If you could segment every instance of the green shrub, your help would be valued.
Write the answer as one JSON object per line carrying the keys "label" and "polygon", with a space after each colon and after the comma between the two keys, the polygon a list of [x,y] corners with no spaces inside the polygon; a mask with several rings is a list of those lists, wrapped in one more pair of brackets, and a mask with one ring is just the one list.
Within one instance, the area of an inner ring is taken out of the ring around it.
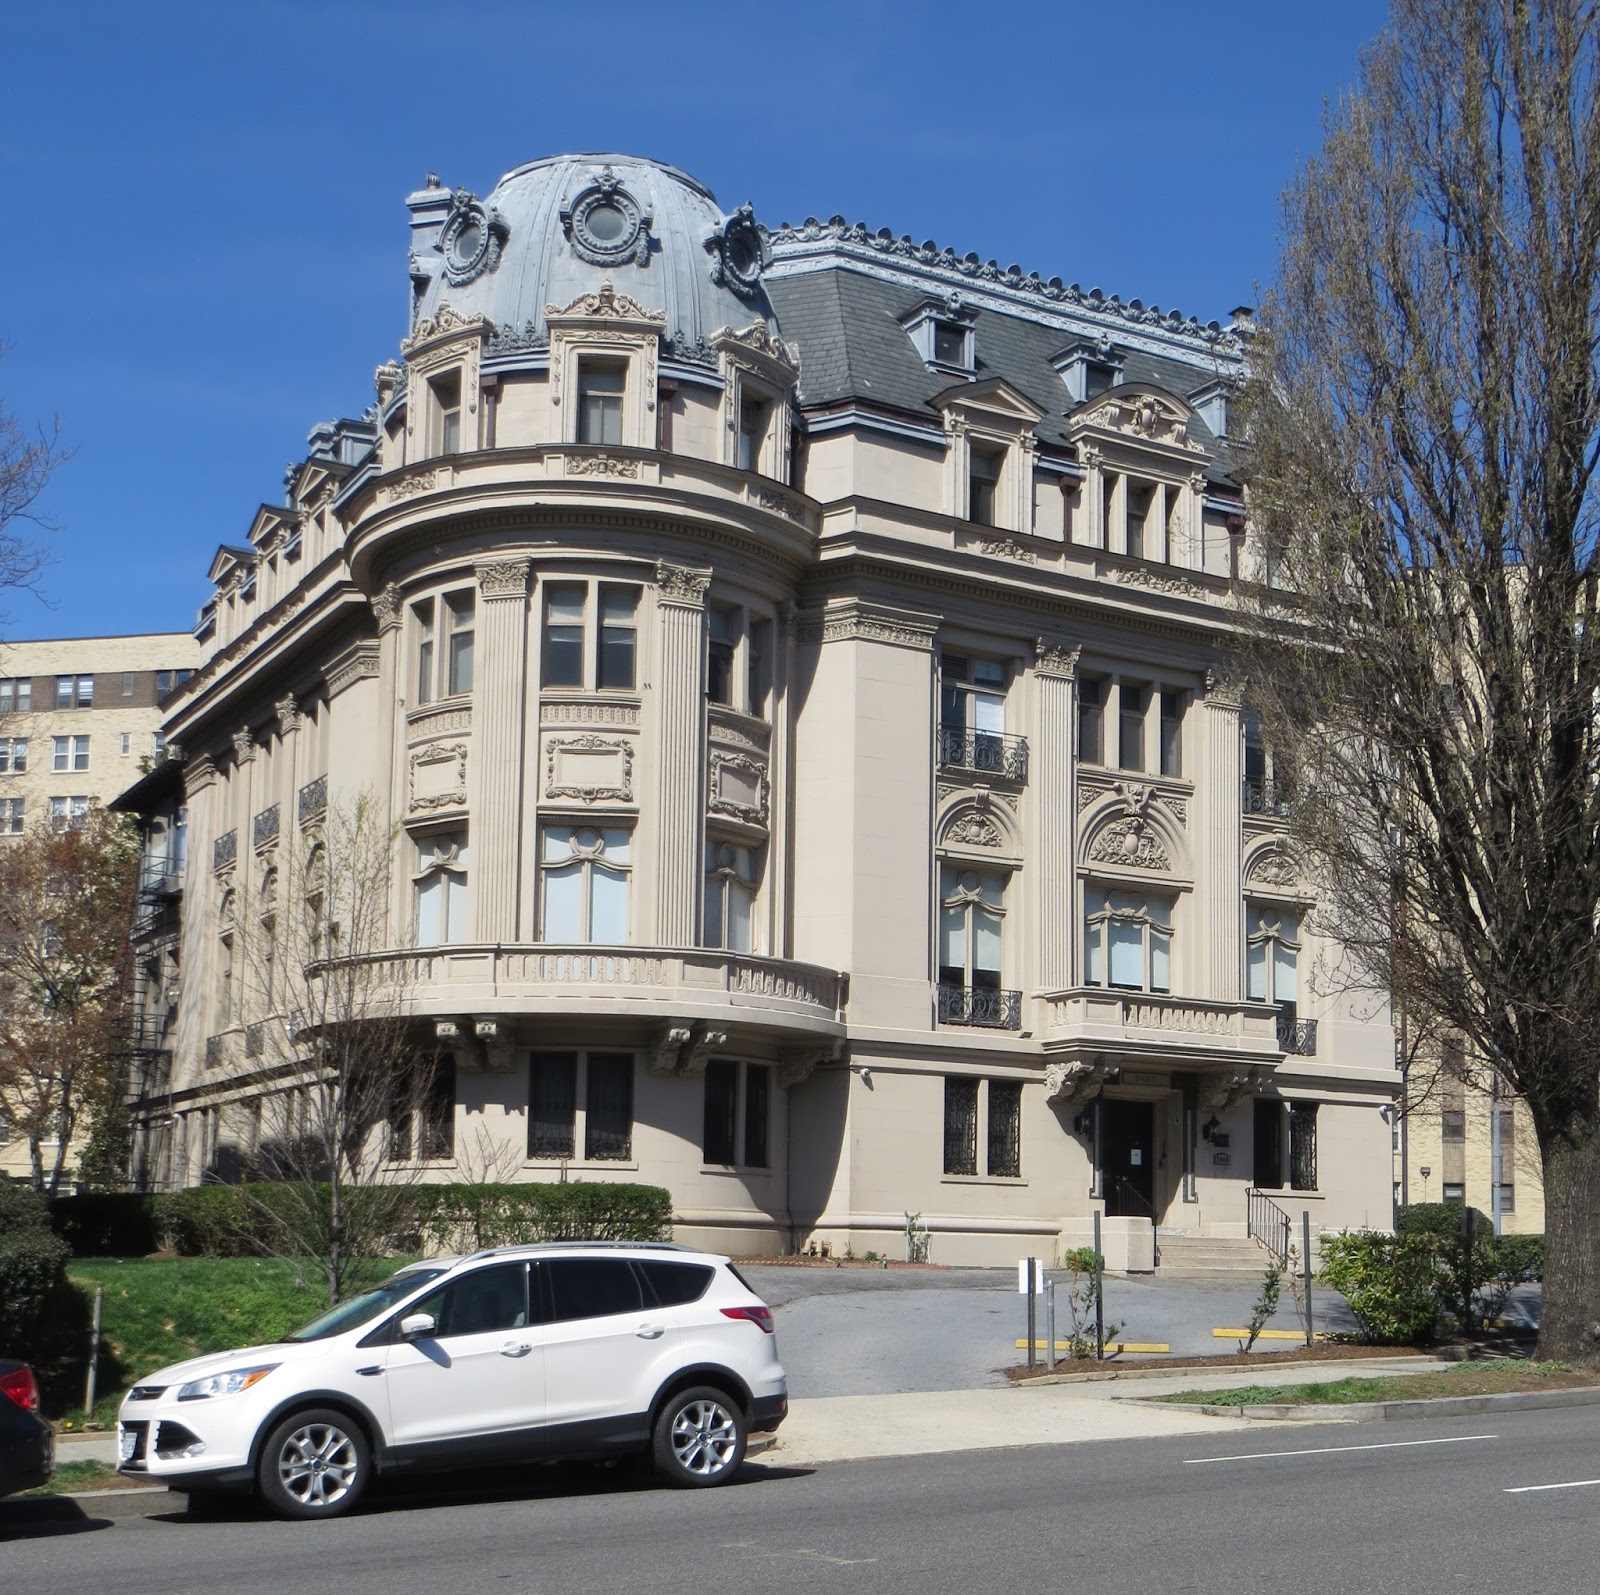
{"label": "green shrub", "polygon": [[1441,1273],[1434,1236],[1424,1233],[1389,1235],[1368,1231],[1349,1231],[1322,1237],[1321,1277],[1344,1296],[1360,1327],[1363,1339],[1373,1343],[1394,1345],[1425,1344],[1435,1336],[1439,1314]]}
{"label": "green shrub", "polygon": [[1465,1214],[1470,1211],[1457,1204],[1416,1204],[1399,1210],[1397,1232],[1430,1240],[1439,1268],[1438,1290],[1440,1311],[1469,1333],[1499,1315],[1516,1284],[1543,1276],[1543,1237],[1494,1236],[1491,1217],[1474,1208],[1470,1257],[1468,1251]]}
{"label": "green shrub", "polygon": [[49,1202],[49,1220],[57,1235],[66,1241],[75,1257],[141,1257],[160,1249],[160,1236],[153,1197],[140,1193],[97,1193],[58,1197]]}
{"label": "green shrub", "polygon": [[1542,1281],[1544,1274],[1544,1235],[1502,1235],[1496,1243],[1500,1274],[1514,1284],[1529,1281]]}
{"label": "green shrub", "polygon": [[[1469,1210],[1460,1203],[1415,1203],[1399,1209],[1396,1218],[1396,1231],[1400,1234],[1426,1233],[1445,1241],[1459,1239],[1464,1231],[1464,1214]],[[1473,1209],[1475,1233],[1492,1232],[1492,1220],[1480,1210]]]}
{"label": "green shrub", "polygon": [[82,1378],[88,1354],[88,1316],[82,1299],[67,1281],[66,1266],[71,1254],[67,1244],[50,1231],[46,1203],[29,1189],[0,1186],[0,1355],[29,1362],[37,1375],[47,1407],[58,1410]]}

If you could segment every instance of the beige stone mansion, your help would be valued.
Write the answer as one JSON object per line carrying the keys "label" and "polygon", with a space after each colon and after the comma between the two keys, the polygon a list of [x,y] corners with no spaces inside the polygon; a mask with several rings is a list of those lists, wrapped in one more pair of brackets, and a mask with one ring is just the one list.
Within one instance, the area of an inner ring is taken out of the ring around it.
{"label": "beige stone mansion", "polygon": [[749,1255],[817,1246],[904,1256],[910,1215],[939,1263],[1005,1262],[1077,1241],[1097,1208],[1128,1265],[1149,1267],[1156,1232],[1243,1238],[1252,1190],[1323,1226],[1390,1223],[1394,1042],[1382,996],[1340,989],[1284,832],[1286,805],[1238,687],[1221,668],[1235,588],[1255,567],[1231,460],[1229,404],[1251,335],[1248,313],[1210,325],[839,220],[767,227],[673,168],[617,154],[531,161],[482,198],[432,183],[409,198],[411,323],[365,417],[315,428],[284,505],[259,511],[244,543],[219,549],[200,629],[203,660],[166,725],[185,753],[189,836],[181,978],[168,1072],[138,1106],[142,1178],[191,1183],[250,1133],[241,1039],[268,1016],[240,1011],[229,937],[294,841],[364,790],[394,823],[391,946],[413,949],[415,1047],[449,1061],[433,1124],[414,1147],[432,1179],[467,1178],[467,1133],[500,1148],[519,1179],[646,1180],[671,1189],[680,1238]]}

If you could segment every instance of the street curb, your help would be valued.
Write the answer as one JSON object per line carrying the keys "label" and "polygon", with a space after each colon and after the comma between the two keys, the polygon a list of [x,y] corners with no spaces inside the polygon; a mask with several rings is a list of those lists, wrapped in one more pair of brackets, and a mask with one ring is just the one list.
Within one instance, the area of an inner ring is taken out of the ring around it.
{"label": "street curb", "polygon": [[[1131,1365],[1099,1371],[1037,1376],[1012,1382],[1011,1387],[1020,1390],[1040,1386],[1179,1377],[1186,1375],[1201,1377],[1237,1374],[1244,1377],[1250,1370],[1241,1366],[1212,1367],[1163,1364],[1146,1367]],[[1393,1363],[1415,1363],[1420,1359],[1414,1354],[1408,1356],[1336,1359],[1288,1364],[1269,1364],[1269,1368],[1291,1367],[1296,1371],[1319,1371],[1332,1368],[1382,1368]]]}
{"label": "street curb", "polygon": [[[1261,1421],[1382,1422],[1576,1406],[1600,1406],[1600,1387],[1558,1391],[1534,1391],[1337,1405],[1311,1403],[1299,1404],[1275,1403],[1246,1406],[1196,1404],[1198,1410],[1208,1415],[1246,1418]],[[1150,1404],[1174,1405],[1151,1398],[1137,1398]]]}

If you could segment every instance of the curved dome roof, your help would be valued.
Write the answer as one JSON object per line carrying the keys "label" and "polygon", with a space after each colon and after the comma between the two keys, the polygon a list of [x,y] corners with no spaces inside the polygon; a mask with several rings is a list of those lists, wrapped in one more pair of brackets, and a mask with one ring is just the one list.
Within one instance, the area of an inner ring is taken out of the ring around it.
{"label": "curved dome roof", "polygon": [[666,336],[691,346],[723,326],[745,327],[756,320],[776,321],[759,279],[767,249],[747,206],[726,217],[707,188],[677,168],[639,157],[602,153],[548,157],[514,168],[481,200],[464,190],[426,189],[408,200],[413,213],[413,275],[420,280],[413,318],[433,317],[445,303],[467,317],[480,315],[516,335],[544,338],[546,304],[564,307],[607,281],[645,308],[666,312]]}

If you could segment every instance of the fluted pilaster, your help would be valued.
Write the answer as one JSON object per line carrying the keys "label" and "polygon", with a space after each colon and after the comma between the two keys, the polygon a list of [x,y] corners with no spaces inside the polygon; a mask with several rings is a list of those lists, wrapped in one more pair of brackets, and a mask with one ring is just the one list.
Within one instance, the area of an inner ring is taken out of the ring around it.
{"label": "fluted pilaster", "polygon": [[1203,870],[1201,877],[1200,923],[1205,927],[1206,943],[1201,967],[1204,986],[1201,995],[1234,1002],[1240,999],[1243,961],[1241,896],[1243,743],[1241,729],[1241,683],[1210,671],[1201,713],[1203,723],[1204,757],[1201,813]]}
{"label": "fluted pilaster", "polygon": [[1039,919],[1036,990],[1057,990],[1074,983],[1073,857],[1076,844],[1076,666],[1079,650],[1040,639],[1036,649],[1038,708],[1036,741],[1029,767],[1036,820],[1034,830]]}
{"label": "fluted pilaster", "polygon": [[477,939],[487,941],[516,940],[518,887],[522,877],[520,813],[525,731],[527,600],[530,561],[513,560],[478,566],[479,610],[477,621],[473,756],[477,778],[477,796],[471,833],[473,893]]}
{"label": "fluted pilaster", "polygon": [[658,770],[656,853],[657,864],[656,941],[664,946],[690,946],[695,940],[703,825],[701,792],[703,711],[702,672],[704,598],[709,582],[708,574],[662,563],[657,568],[657,595],[662,653],[658,675],[660,736]]}

